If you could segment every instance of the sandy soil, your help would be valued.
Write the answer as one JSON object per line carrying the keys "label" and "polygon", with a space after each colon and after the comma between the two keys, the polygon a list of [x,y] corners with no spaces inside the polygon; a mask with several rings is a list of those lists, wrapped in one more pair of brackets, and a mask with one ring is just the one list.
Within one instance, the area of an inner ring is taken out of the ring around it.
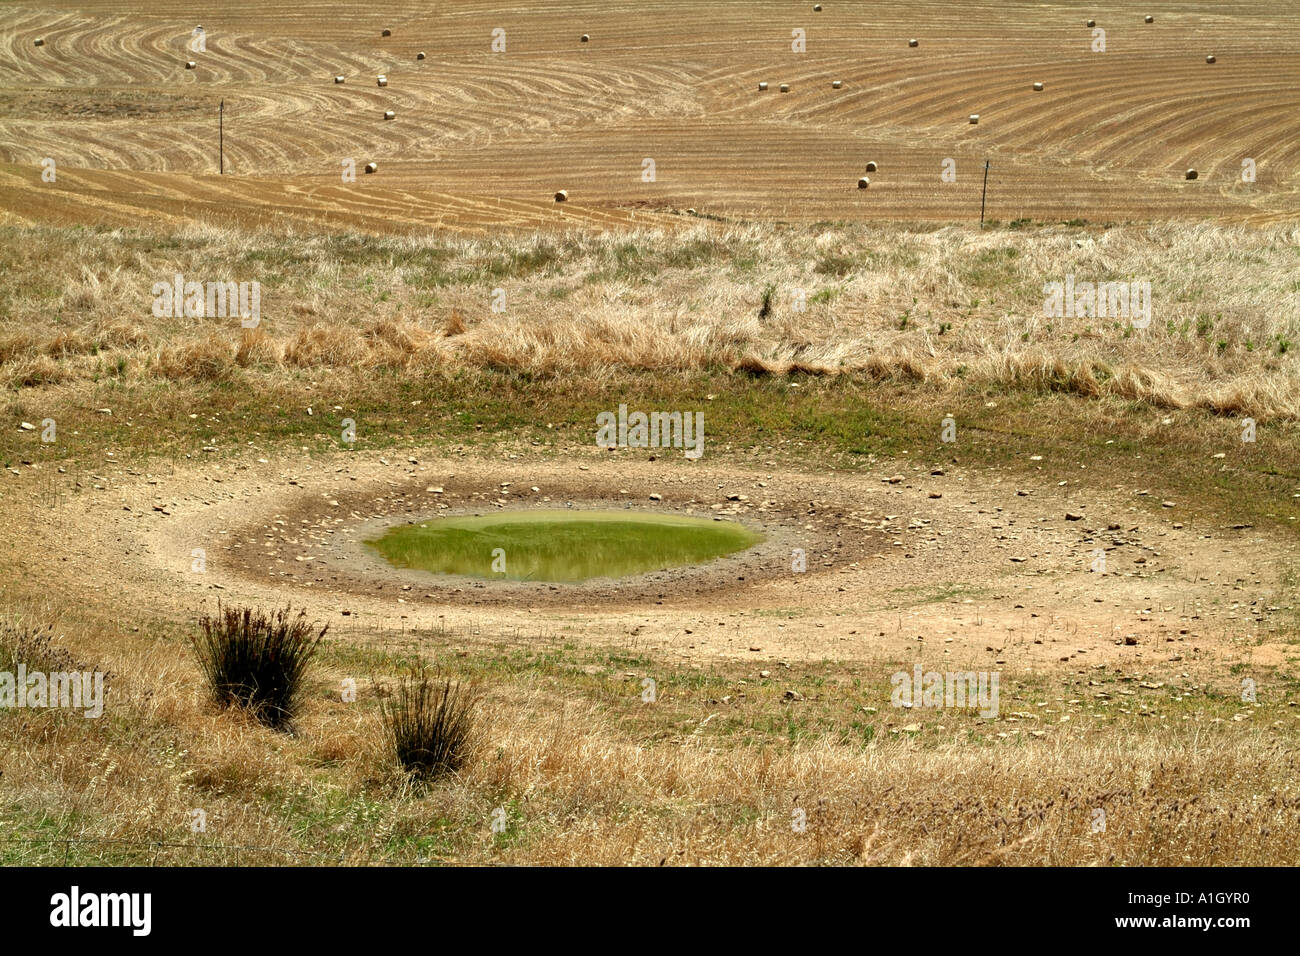
{"label": "sandy soil", "polygon": [[[303,605],[338,636],[388,641],[400,636],[434,648],[453,648],[508,634],[521,643],[555,639],[654,651],[661,657],[691,660],[909,660],[1029,671],[1114,664],[1134,669],[1226,671],[1224,660],[1281,663],[1285,646],[1267,639],[1275,616],[1286,612],[1278,569],[1295,558],[1294,543],[1226,519],[1202,525],[1128,487],[1101,494],[1044,461],[1036,483],[966,470],[891,463],[859,476],[708,464],[667,457],[652,461],[581,448],[560,461],[515,457],[436,460],[413,448],[404,452],[340,452],[293,461],[227,457],[224,452],[174,464],[105,462],[84,473],[54,475],[42,464],[10,469],[4,486],[13,544],[32,574],[82,601],[189,616],[224,601]],[[384,523],[458,512],[569,504],[726,516],[763,529],[770,538],[752,551],[701,568],[570,586],[447,579],[382,569],[359,542]],[[792,571],[792,549],[806,549],[807,572]],[[1105,549],[1106,574],[1091,571],[1096,549]],[[202,549],[205,571],[194,571],[195,549]],[[50,486],[67,492],[52,502]]]}

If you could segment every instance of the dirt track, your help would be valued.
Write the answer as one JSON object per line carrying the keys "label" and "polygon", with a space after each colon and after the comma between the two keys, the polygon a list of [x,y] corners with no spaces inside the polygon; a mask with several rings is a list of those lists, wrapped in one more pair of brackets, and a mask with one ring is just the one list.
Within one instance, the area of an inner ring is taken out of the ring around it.
{"label": "dirt track", "polygon": [[[1193,669],[1226,659],[1281,663],[1282,645],[1254,644],[1280,608],[1261,595],[1278,594],[1278,559],[1295,547],[1254,529],[1179,520],[1179,508],[1141,508],[1134,488],[1099,496],[1044,463],[1041,482],[1021,486],[995,475],[894,464],[861,477],[738,468],[671,460],[612,462],[586,450],[564,461],[428,460],[416,449],[406,453],[338,453],[297,463],[219,460],[141,467],[105,463],[93,472],[59,480],[74,492],[53,508],[37,502],[38,484],[32,467],[8,478],[9,495],[27,499],[27,507],[15,508],[14,548],[27,548],[29,571],[81,600],[186,616],[224,601],[302,605],[341,634],[417,632],[563,634],[565,640],[656,649],[665,656],[697,660],[906,659],[1037,669],[1119,662],[1131,667]],[[757,551],[698,573],[649,575],[626,582],[571,586],[446,583],[422,574],[374,575],[355,534],[363,524],[447,511],[558,505],[570,502],[725,515],[763,527],[773,535]],[[792,573],[789,547],[807,548],[808,573]],[[1097,547],[1106,550],[1106,575],[1089,571]],[[205,551],[206,572],[191,571],[195,548]]]}

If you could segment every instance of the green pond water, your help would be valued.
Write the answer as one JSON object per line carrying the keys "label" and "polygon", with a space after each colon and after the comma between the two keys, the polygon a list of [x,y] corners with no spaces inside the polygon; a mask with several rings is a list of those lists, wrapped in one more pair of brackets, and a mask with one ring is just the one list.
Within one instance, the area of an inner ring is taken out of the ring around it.
{"label": "green pond water", "polygon": [[379,537],[365,541],[394,566],[437,573],[522,581],[577,582],[596,577],[615,578],[650,571],[699,564],[746,549],[763,540],[763,536],[735,522],[667,515],[648,515],[625,511],[546,510],[477,516],[451,517],[392,527]]}

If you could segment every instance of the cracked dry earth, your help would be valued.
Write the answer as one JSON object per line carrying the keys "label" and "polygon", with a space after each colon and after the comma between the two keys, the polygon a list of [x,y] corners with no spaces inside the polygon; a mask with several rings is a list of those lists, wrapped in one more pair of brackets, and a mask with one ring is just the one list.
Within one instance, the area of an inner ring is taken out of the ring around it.
{"label": "cracked dry earth", "polygon": [[[1229,518],[1198,522],[1130,487],[1101,492],[1043,462],[1036,483],[992,472],[891,463],[858,475],[663,459],[648,462],[582,448],[555,459],[461,457],[440,460],[409,452],[338,452],[299,460],[207,457],[179,463],[105,463],[81,474],[52,475],[49,464],[10,470],[7,498],[23,497],[27,506],[11,509],[10,541],[26,568],[78,602],[187,617],[215,607],[216,601],[303,606],[338,638],[416,640],[435,652],[485,641],[526,644],[549,635],[571,642],[653,651],[662,658],[689,661],[729,658],[768,662],[883,659],[1030,671],[1115,664],[1136,670],[1226,673],[1226,662],[1284,663],[1288,646],[1272,632],[1294,611],[1280,574],[1296,557],[1291,536],[1237,525]],[[721,517],[745,522],[768,534],[757,548],[702,568],[569,586],[453,579],[383,568],[361,541],[388,523],[445,514],[539,507],[619,507]],[[794,548],[807,552],[807,572],[792,572]],[[1092,570],[1098,549],[1105,552],[1105,574]],[[195,549],[202,549],[205,571],[194,571]],[[51,500],[51,485],[68,493]]]}

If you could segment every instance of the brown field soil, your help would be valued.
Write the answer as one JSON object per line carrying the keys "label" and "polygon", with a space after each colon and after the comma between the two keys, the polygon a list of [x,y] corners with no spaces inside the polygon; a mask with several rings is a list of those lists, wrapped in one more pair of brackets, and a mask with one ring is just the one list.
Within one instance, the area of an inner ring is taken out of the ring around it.
{"label": "brown field soil", "polygon": [[[384,455],[338,452],[292,466],[243,460],[134,467],[105,461],[93,473],[55,479],[66,492],[53,507],[42,507],[35,473],[25,468],[24,487],[23,531],[10,527],[14,549],[31,551],[30,571],[72,602],[106,602],[191,617],[225,603],[292,604],[346,632],[361,622],[400,632],[476,625],[498,632],[569,624],[580,640],[595,645],[632,641],[678,660],[884,660],[921,651],[942,659],[1039,672],[1102,664],[1220,673],[1247,648],[1258,664],[1284,664],[1286,643],[1270,637],[1290,596],[1282,575],[1297,561],[1295,536],[1222,515],[1188,517],[1139,488],[1083,489],[1071,466],[1044,464],[1036,480],[887,461],[872,475],[850,476],[603,459],[591,450],[567,449],[567,463],[426,460],[423,451]],[[566,503],[723,516],[767,530],[775,539],[745,556],[697,570],[578,585],[474,583],[415,572],[386,572],[361,548],[361,537],[379,524],[465,511],[477,513]],[[808,572],[793,573],[790,550],[805,549]],[[1092,569],[1097,549],[1106,552],[1104,572]],[[192,570],[196,547],[204,553],[204,572]]]}
{"label": "brown field soil", "polygon": [[[1088,10],[1106,32],[1106,52],[1096,52],[1078,8],[1056,3],[1008,10],[995,3],[834,3],[815,15],[809,5],[769,2],[571,4],[557,10],[468,2],[430,13],[427,3],[392,3],[379,12],[354,3],[232,2],[204,23],[207,52],[189,52],[193,14],[181,3],[77,2],[9,5],[0,15],[0,208],[8,221],[115,224],[204,220],[235,226],[399,232],[433,229],[466,232],[672,224],[688,210],[729,219],[977,221],[985,159],[989,160],[988,215],[991,219],[1293,221],[1300,209],[1300,141],[1290,127],[1300,100],[1300,24],[1284,1],[1167,3],[1151,26],[1127,4],[1102,1]],[[227,176],[217,177],[217,103],[225,99]],[[39,163],[48,156],[59,164],[58,182],[41,183]],[[869,159],[880,164],[868,190],[855,189]],[[492,30],[506,30],[506,52],[491,53]],[[356,160],[357,182],[342,183],[341,162]],[[1256,161],[1258,181],[1242,183],[1241,162]],[[806,53],[791,52],[794,29],[806,30]],[[956,182],[940,182],[944,159],[956,161]],[[656,181],[642,181],[645,158],[656,162]],[[562,187],[572,195],[563,207],[550,199]]]}

